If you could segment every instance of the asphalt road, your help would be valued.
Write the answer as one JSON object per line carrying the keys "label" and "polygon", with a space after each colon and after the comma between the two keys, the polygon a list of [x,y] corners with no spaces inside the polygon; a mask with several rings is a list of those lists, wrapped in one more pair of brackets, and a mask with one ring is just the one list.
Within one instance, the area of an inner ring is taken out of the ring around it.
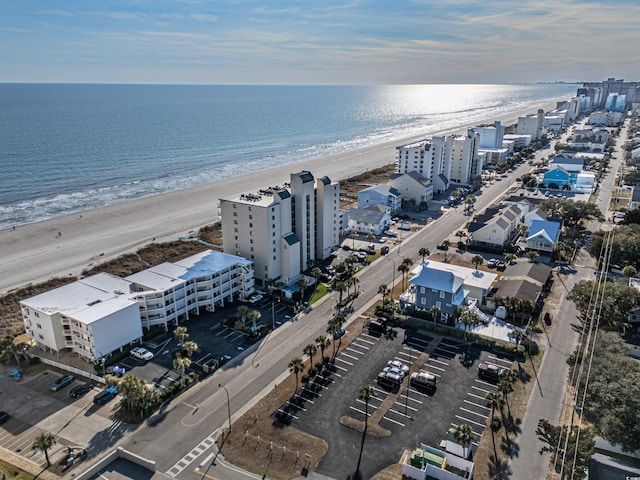
{"label": "asphalt road", "polygon": [[[310,313],[300,316],[299,320],[280,327],[259,344],[225,366],[214,377],[203,382],[166,410],[149,419],[148,426],[142,429],[129,440],[124,447],[137,454],[156,461],[159,471],[166,471],[181,478],[196,478],[192,471],[210,451],[208,439],[212,433],[227,422],[227,403],[225,392],[217,385],[224,384],[230,395],[230,405],[232,416],[239,416],[287,375],[287,364],[292,357],[299,356],[303,347],[325,332],[327,321],[332,315],[337,293],[325,297],[315,305]],[[420,259],[417,251],[424,246],[435,252],[435,246],[465,225],[470,217],[463,215],[461,206],[456,209],[449,209],[441,217],[393,248],[385,258],[372,264],[359,273],[359,288],[362,292],[354,306],[356,312],[376,298],[379,285],[384,284],[390,285],[401,277],[395,270],[404,257],[410,257],[417,263]],[[479,211],[493,203],[505,193],[518,177],[530,170],[531,166],[524,163],[506,177],[486,187],[478,194],[475,209]],[[536,153],[536,160],[547,155],[553,150],[543,150]],[[200,409],[193,415],[195,403],[200,403]]]}

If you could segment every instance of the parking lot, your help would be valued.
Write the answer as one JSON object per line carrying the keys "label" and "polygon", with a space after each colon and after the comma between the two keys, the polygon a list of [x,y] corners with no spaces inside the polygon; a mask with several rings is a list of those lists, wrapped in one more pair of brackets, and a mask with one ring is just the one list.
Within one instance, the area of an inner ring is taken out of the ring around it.
{"label": "parking lot", "polygon": [[[496,390],[497,386],[478,378],[477,367],[482,360],[510,368],[514,359],[499,356],[477,346],[446,337],[431,337],[395,328],[392,335],[374,336],[364,332],[336,357],[335,362],[281,407],[277,414],[280,420],[326,440],[329,445],[328,453],[319,465],[318,472],[336,478],[343,478],[354,471],[359,453],[361,434],[339,423],[341,418],[349,417],[363,422],[367,405],[359,396],[359,388],[364,385],[371,385],[376,392],[368,405],[369,426],[376,424],[391,435],[384,437],[367,436],[365,444],[361,469],[364,479],[398,460],[404,448],[414,448],[419,441],[437,447],[446,436],[447,430],[460,424],[470,424],[477,444],[485,428],[490,411],[484,399],[488,393]],[[422,370],[428,371],[437,377],[437,388],[433,392],[408,385],[408,374],[397,389],[382,388],[377,382],[377,376],[390,360],[397,360],[411,367],[411,372]]]}
{"label": "parking lot", "polygon": [[10,419],[0,427],[0,445],[7,450],[41,466],[46,464],[44,454],[31,448],[37,434],[49,432],[57,436],[57,444],[48,452],[53,464],[62,457],[68,446],[80,446],[87,449],[89,455],[119,438],[123,432],[118,423],[111,418],[118,401],[113,401],[103,406],[93,405],[93,398],[103,387],[97,386],[80,398],[70,398],[69,393],[70,389],[86,381],[76,378],[73,382],[56,392],[51,391],[51,384],[63,374],[43,367],[40,371],[31,376],[25,376],[17,383],[5,374],[0,376],[0,390],[2,394],[2,409],[10,413]]}

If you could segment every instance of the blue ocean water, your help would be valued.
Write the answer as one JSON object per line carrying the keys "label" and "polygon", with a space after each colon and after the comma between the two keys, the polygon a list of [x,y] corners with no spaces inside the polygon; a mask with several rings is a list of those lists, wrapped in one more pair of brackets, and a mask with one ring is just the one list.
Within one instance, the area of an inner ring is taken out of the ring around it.
{"label": "blue ocean water", "polygon": [[219,180],[249,172],[383,143],[392,140],[430,133],[469,122],[482,122],[521,108],[526,103],[575,94],[576,86],[563,84],[517,85],[335,86],[243,86],[44,84],[0,84],[0,230],[11,227]]}

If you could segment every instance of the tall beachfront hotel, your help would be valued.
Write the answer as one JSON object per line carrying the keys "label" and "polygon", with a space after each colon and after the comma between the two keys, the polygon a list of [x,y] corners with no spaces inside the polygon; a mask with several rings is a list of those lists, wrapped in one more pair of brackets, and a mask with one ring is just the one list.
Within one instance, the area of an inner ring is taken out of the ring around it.
{"label": "tall beachfront hotel", "polygon": [[275,186],[220,200],[220,214],[222,225],[224,252],[249,259],[254,265],[255,278],[264,284],[268,280],[277,280],[287,284],[293,281],[316,260],[323,260],[330,256],[333,247],[339,243],[340,223],[339,205],[340,197],[339,184],[326,177],[317,179],[308,171],[290,174],[290,182],[282,186]]}

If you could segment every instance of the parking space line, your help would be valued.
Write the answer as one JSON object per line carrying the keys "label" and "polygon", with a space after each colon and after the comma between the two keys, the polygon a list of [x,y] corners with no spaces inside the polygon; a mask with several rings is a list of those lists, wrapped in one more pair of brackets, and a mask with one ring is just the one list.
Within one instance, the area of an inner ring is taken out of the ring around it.
{"label": "parking space line", "polygon": [[486,394],[491,393],[491,391],[485,389],[479,388],[481,387],[472,386],[472,389],[478,390],[484,392]]}
{"label": "parking space line", "polygon": [[460,410],[464,411],[473,415],[475,415],[481,417],[485,419],[487,418],[487,415],[480,413],[475,412],[471,410],[460,407]]}
{"label": "parking space line", "polygon": [[300,395],[296,393],[295,395],[294,393],[294,397],[297,397],[302,399],[303,400],[312,404],[314,404],[315,403],[311,400],[301,396]]}
{"label": "parking space line", "polygon": [[[426,394],[421,392],[414,389],[409,388],[409,391],[413,394],[414,394],[425,397],[429,397],[430,396]],[[411,397],[410,398],[411,400]]]}
{"label": "parking space line", "polygon": [[[402,363],[407,363],[407,362],[407,360],[399,357],[398,356],[394,356],[394,360],[396,360]],[[408,362],[409,363],[414,363],[412,362]],[[401,352],[398,353],[401,354]]]}
{"label": "parking space line", "polygon": [[[365,413],[364,411],[356,408],[352,406],[349,407],[349,408],[364,415]],[[372,414],[372,412],[367,413],[367,415],[369,418]],[[375,409],[374,410],[375,412]]]}
{"label": "parking space line", "polygon": [[313,385],[321,388],[329,390],[328,389],[328,387],[324,386],[314,382]]}
{"label": "parking space line", "polygon": [[231,330],[230,333],[229,333],[222,338],[226,339],[231,336],[235,335],[237,332],[233,330]]}
{"label": "parking space line", "polygon": [[[348,370],[345,368],[338,365],[335,365],[334,363],[334,367],[343,371],[347,372]],[[350,363],[345,361],[345,363],[349,363],[351,365]],[[336,360],[338,360],[337,357]]]}
{"label": "parking space line", "polygon": [[314,395],[318,396],[318,397],[322,396],[321,394],[311,390],[305,387],[302,388],[302,389],[311,393]]}
{"label": "parking space line", "polygon": [[336,360],[347,364],[351,366],[353,366],[353,363],[347,361],[340,358],[341,357],[336,357]]}
{"label": "parking space line", "polygon": [[425,372],[433,375],[439,378],[441,378],[442,375],[432,371],[430,368],[425,369],[424,367],[431,367],[427,364],[420,369],[421,372]]}
{"label": "parking space line", "polygon": [[220,332],[216,333],[215,336],[219,336],[225,333],[228,329],[226,327],[222,327],[220,330]]}
{"label": "parking space line", "polygon": [[416,339],[411,339],[407,341],[406,340],[405,345],[408,345],[417,350],[421,351],[427,347],[429,342],[417,342]]}
{"label": "parking space line", "polygon": [[297,420],[300,418],[296,416],[287,412],[286,412],[279,408],[278,411],[279,412],[293,418]]}
{"label": "parking space line", "polygon": [[383,416],[382,418],[391,422],[399,425],[404,427],[406,425],[398,421],[392,419],[386,416]]}
{"label": "parking space line", "polygon": [[447,366],[451,365],[447,362],[446,362],[439,360],[431,358],[429,360],[430,362],[434,362]]}
{"label": "parking space line", "polygon": [[[371,401],[374,400],[380,401],[381,404],[382,402],[384,400],[377,397],[371,397],[371,398],[369,401],[369,406],[373,406],[372,405]],[[364,404],[366,404],[367,403],[363,400],[359,398],[355,400],[357,401],[356,402]],[[374,405],[373,405],[376,409],[378,407]]]}
{"label": "parking space line", "polygon": [[298,409],[306,412],[307,410],[304,408],[289,401],[286,402],[286,403]]}
{"label": "parking space line", "polygon": [[394,403],[400,406],[408,409],[413,411],[417,411],[417,408],[412,407],[407,405],[406,403],[402,403],[397,401]]}
{"label": "parking space line", "polygon": [[[448,355],[455,357],[458,353],[458,352],[453,351],[445,349],[439,346],[435,349],[434,353],[442,352]],[[441,353],[440,353],[441,355],[443,354]]]}
{"label": "parking space line", "polygon": [[481,396],[471,393],[467,393],[468,396],[471,396],[478,399],[485,400],[486,400],[486,398],[485,396]]}
{"label": "parking space line", "polygon": [[360,348],[367,350],[370,350],[370,348],[369,346],[361,345],[355,342],[352,342],[351,345]]}
{"label": "parking space line", "polygon": [[375,337],[365,334],[363,334],[354,341],[361,341],[370,345],[375,345],[376,343],[376,342],[364,339],[364,338],[361,337],[365,336],[371,338],[373,338],[377,340],[377,337]]}
{"label": "parking space line", "polygon": [[475,379],[475,381],[483,385],[490,387],[497,388],[495,384],[493,384],[477,379]]}
{"label": "parking space line", "polygon": [[[380,389],[376,387],[373,387],[374,391],[384,394],[385,399],[388,394],[388,392],[384,390]],[[380,398],[382,397],[377,397]]]}
{"label": "parking space line", "polygon": [[[410,361],[410,363],[413,363],[413,359],[414,360],[418,358],[418,356],[411,355],[408,353],[401,351],[397,353],[399,354],[398,355],[409,357]],[[403,362],[407,361],[403,359],[398,357],[394,357],[397,359]]]}
{"label": "parking space line", "polygon": [[476,425],[480,426],[484,428],[485,426],[485,424],[484,423],[480,423],[469,419],[458,415],[455,415],[455,417],[459,419],[464,421],[466,423],[472,423]]}
{"label": "parking space line", "polygon": [[438,367],[434,365],[428,363],[425,365],[428,365],[429,369],[435,369],[443,372],[446,371],[444,368]]}
{"label": "parking space line", "polygon": [[487,407],[488,406],[478,404],[465,399],[464,402],[487,410],[491,410],[491,408]]}
{"label": "parking space line", "polygon": [[359,358],[348,354],[343,351],[341,354],[341,356],[345,356],[354,360],[359,360]]}
{"label": "parking space line", "polygon": [[365,355],[366,352],[362,352],[351,347],[346,347],[345,350],[351,351],[356,353],[360,355]]}
{"label": "parking space line", "polygon": [[448,346],[452,348],[460,349],[460,344],[456,342],[452,343],[446,339],[442,339],[440,343],[440,344]]}
{"label": "parking space line", "polygon": [[[419,404],[422,404],[425,403],[417,399],[413,398],[410,395],[408,399],[408,400]],[[399,398],[402,398],[406,400],[407,396],[406,394],[401,394]]]}
{"label": "parking space line", "polygon": [[493,363],[496,363],[501,362],[511,367],[513,363],[513,361],[505,360],[506,359],[501,359],[491,355],[489,355],[488,358],[491,359]]}
{"label": "parking space line", "polygon": [[[402,416],[406,418],[411,418],[410,415],[404,413],[393,409],[391,408],[389,408],[388,412],[392,412],[395,414]],[[403,405],[402,405],[403,407],[405,406]]]}

